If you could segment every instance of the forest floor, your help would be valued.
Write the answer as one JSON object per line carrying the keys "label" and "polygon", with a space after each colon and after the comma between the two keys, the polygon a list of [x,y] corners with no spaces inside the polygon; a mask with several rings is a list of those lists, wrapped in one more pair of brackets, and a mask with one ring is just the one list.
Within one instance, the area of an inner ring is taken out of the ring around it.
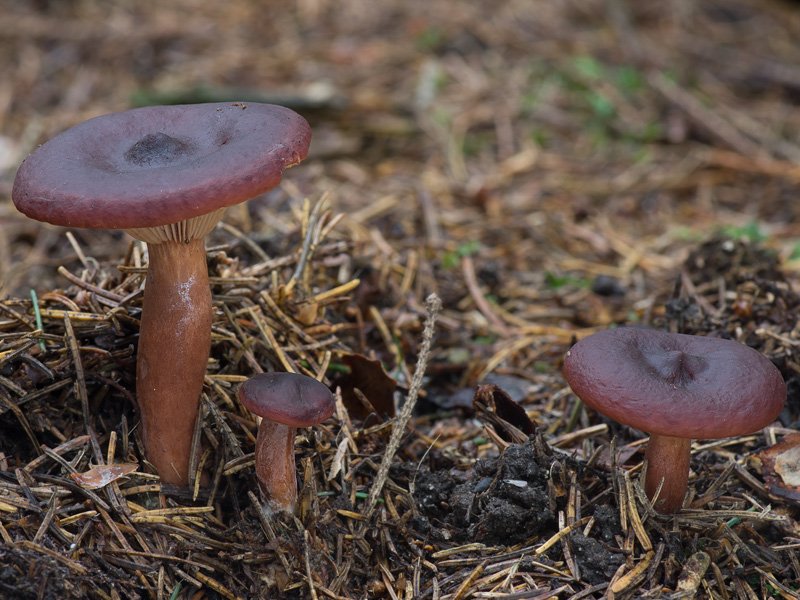
{"label": "forest floor", "polygon": [[[800,490],[796,483],[800,335],[797,328],[800,276],[800,13],[791,1],[455,0],[253,2],[0,0],[0,501],[0,599],[136,599],[374,598],[401,599],[797,598],[800,585]],[[143,105],[206,102],[279,102],[306,116],[315,134],[308,160],[286,172],[280,188],[229,211],[206,241],[215,313],[196,464],[212,483],[187,489],[162,484],[142,456],[134,391],[136,346],[146,257],[143,246],[119,231],[66,230],[32,221],[14,210],[10,193],[17,166],[36,146],[89,117]],[[613,325],[634,325],[735,339],[766,354],[788,382],[787,406],[774,425],[749,436],[695,441],[685,508],[673,516],[655,513],[639,485],[646,435],[585,409],[561,377],[562,357],[575,340]],[[263,518],[252,464],[256,423],[235,397],[238,385],[256,372],[289,368],[315,376],[341,391],[334,417],[296,438],[301,501],[296,517]],[[782,471],[763,450],[781,443]],[[99,473],[118,478],[94,489],[90,477]],[[414,401],[410,421],[393,412]],[[425,369],[419,394],[412,382]]]}

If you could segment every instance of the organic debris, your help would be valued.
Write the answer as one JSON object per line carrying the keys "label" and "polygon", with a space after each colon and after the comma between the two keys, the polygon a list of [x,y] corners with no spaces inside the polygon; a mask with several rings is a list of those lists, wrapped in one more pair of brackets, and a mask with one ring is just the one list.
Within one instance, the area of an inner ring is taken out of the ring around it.
{"label": "organic debris", "polygon": [[758,451],[750,457],[750,462],[756,466],[764,480],[770,493],[779,498],[790,500],[796,503],[800,502],[800,434],[792,433],[785,436],[782,441],[769,447]]}
{"label": "organic debris", "polygon": [[[798,76],[800,23],[789,1],[657,2],[435,0],[262,3],[249,1],[1,2],[0,51],[5,67],[0,99],[0,598],[36,599],[474,599],[796,598],[800,577],[800,510],[748,456],[781,442],[800,426],[797,241],[800,237]],[[281,187],[228,213],[206,242],[214,305],[213,341],[197,430],[190,488],[162,484],[140,452],[134,370],[147,252],[120,232],[62,230],[32,222],[15,211],[10,199],[14,169],[37,144],[90,117],[139,105],[174,101],[276,102],[295,108],[310,121],[314,136],[308,160],[288,172]],[[561,378],[561,359],[573,341],[617,323],[728,338],[753,346],[777,365],[788,384],[788,402],[777,423],[753,435],[693,443],[688,495],[680,512],[668,517],[655,512],[639,484],[646,435],[587,411]],[[257,423],[237,400],[237,386],[260,371],[296,371],[342,387],[333,418],[296,436],[298,514],[266,518],[261,510],[252,463]]]}

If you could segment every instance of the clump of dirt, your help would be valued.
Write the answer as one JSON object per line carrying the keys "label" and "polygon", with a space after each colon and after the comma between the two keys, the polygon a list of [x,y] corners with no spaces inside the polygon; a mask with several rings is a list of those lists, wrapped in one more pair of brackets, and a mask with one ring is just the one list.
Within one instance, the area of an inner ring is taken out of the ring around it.
{"label": "clump of dirt", "polygon": [[457,484],[459,479],[463,479],[463,474],[458,472],[439,471],[434,473],[426,469],[420,469],[414,478],[414,497],[418,507],[426,517],[441,519],[448,513],[449,509],[448,501],[453,489]]}
{"label": "clump of dirt", "polygon": [[594,513],[595,527],[592,532],[598,537],[589,537],[578,531],[573,532],[570,536],[571,547],[580,571],[581,580],[592,585],[610,580],[618,568],[625,560],[624,555],[619,552],[611,552],[614,536],[622,533],[618,513],[608,505],[596,506]]}
{"label": "clump of dirt", "polygon": [[[472,469],[465,471],[456,470],[432,472],[409,465],[396,469],[394,475],[413,477],[415,482],[412,486],[417,507],[422,514],[413,519],[413,526],[434,540],[459,543],[481,542],[490,545],[510,546],[527,542],[533,538],[545,539],[558,530],[555,516],[566,504],[565,482],[578,475],[578,464],[561,456],[554,455],[532,437],[527,443],[509,446],[499,457],[478,460]],[[616,547],[615,537],[623,534],[618,511],[608,505],[596,505],[592,514],[594,521],[590,532],[575,531],[570,534],[569,541],[582,580],[593,585],[610,579],[626,558],[621,552],[612,550]],[[548,560],[549,551],[538,560]]]}
{"label": "clump of dirt", "polygon": [[721,277],[734,284],[745,277],[754,278],[770,281],[785,281],[785,276],[781,269],[779,256],[773,251],[757,243],[751,243],[745,240],[726,237],[715,237],[701,244],[689,254],[684,264],[695,285],[715,281]]}
{"label": "clump of dirt", "polygon": [[431,528],[430,534],[435,538],[508,545],[522,542],[547,530],[555,531],[556,498],[550,487],[549,473],[555,458],[544,453],[532,441],[525,444],[509,446],[499,457],[478,460],[473,468],[465,473],[433,474],[423,470],[417,473],[414,488],[415,501],[425,517],[416,524],[424,529]]}

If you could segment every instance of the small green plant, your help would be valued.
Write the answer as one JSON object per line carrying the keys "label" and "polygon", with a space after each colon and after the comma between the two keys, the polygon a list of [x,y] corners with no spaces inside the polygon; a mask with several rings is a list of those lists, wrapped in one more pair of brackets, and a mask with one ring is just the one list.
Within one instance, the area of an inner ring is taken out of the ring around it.
{"label": "small green plant", "polygon": [[634,105],[642,104],[643,100],[639,97],[647,91],[645,78],[639,69],[632,65],[620,65],[606,64],[591,56],[582,55],[573,57],[561,74],[561,88],[573,97],[577,107],[583,108],[586,112],[584,127],[594,147],[601,148],[616,139],[634,143],[634,148],[643,143],[650,143],[663,137],[662,123],[656,121],[634,124],[624,121],[619,102],[629,102]]}
{"label": "small green plant", "polygon": [[446,127],[450,125],[453,119],[453,115],[452,111],[448,108],[443,106],[439,106],[434,108],[432,115],[432,117],[435,123],[441,126]]}
{"label": "small green plant", "polygon": [[672,236],[673,234],[674,239],[692,242],[699,242],[705,239],[705,234],[687,226],[682,225],[674,228]]}
{"label": "small green plant", "polygon": [[[43,324],[38,301],[38,298],[35,290],[31,288],[30,295],[32,300],[32,304],[34,312],[36,327],[37,329],[42,330],[43,328]],[[45,341],[40,337],[38,341],[40,349],[44,352],[46,349]]]}
{"label": "small green plant", "polygon": [[490,146],[494,142],[494,137],[488,132],[471,132],[466,135],[462,145],[464,155],[469,157],[478,155],[482,150]]}
{"label": "small green plant", "polygon": [[462,257],[474,255],[480,247],[480,242],[476,240],[472,240],[462,244],[452,251],[447,251],[442,254],[442,266],[447,269],[453,269],[459,266]]}
{"label": "small green plant", "polygon": [[606,74],[605,66],[592,56],[582,55],[574,58],[572,65],[576,72],[585,77],[592,79],[598,79],[603,78]]}
{"label": "small green plant", "polygon": [[741,239],[743,238],[750,242],[763,242],[769,237],[761,231],[759,224],[756,220],[752,220],[743,226],[724,226],[720,228],[720,233],[728,237],[735,239]]}
{"label": "small green plant", "polygon": [[[364,500],[368,499],[369,495],[367,492],[356,492],[355,494],[355,498]],[[377,501],[378,503],[382,503],[384,502],[383,498],[378,498]]]}
{"label": "small green plant", "polygon": [[800,241],[792,243],[792,249],[790,254],[787,260],[791,261],[800,260]]}
{"label": "small green plant", "polygon": [[550,289],[555,290],[565,286],[571,285],[581,288],[587,288],[591,287],[591,281],[587,279],[575,277],[571,275],[559,275],[547,270],[545,273],[545,278],[547,285]]}
{"label": "small green plant", "polygon": [[445,39],[444,31],[439,27],[434,25],[424,28],[416,37],[415,42],[418,49],[424,52],[430,52],[441,46]]}
{"label": "small green plant", "polygon": [[[332,362],[328,364],[327,372],[340,373],[348,374],[352,372],[352,368],[347,365],[340,363],[336,363]],[[311,364],[306,361],[301,361],[301,364],[306,367],[311,368]]]}
{"label": "small green plant", "polygon": [[543,128],[534,130],[530,135],[531,138],[539,148],[546,148],[550,139],[549,132]]}
{"label": "small green plant", "polygon": [[587,94],[587,100],[595,116],[601,119],[611,119],[615,114],[615,108],[612,102],[605,95],[593,91]]}
{"label": "small green plant", "polygon": [[644,89],[644,77],[638,69],[629,65],[624,65],[617,68],[615,74],[615,80],[619,88],[629,93],[637,93]]}

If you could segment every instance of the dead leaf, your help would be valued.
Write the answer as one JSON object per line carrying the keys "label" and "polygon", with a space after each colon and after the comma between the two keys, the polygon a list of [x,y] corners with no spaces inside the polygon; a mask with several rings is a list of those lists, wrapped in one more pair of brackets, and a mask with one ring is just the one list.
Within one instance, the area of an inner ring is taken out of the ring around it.
{"label": "dead leaf", "polygon": [[82,487],[88,489],[98,489],[105,486],[119,478],[127,475],[133,472],[138,468],[138,464],[134,463],[121,463],[113,465],[98,465],[83,473],[70,473],[71,477]]}
{"label": "dead leaf", "polygon": [[[351,417],[364,421],[372,411],[382,419],[392,419],[395,415],[394,393],[396,386],[396,382],[383,368],[381,361],[370,359],[363,355],[355,353],[345,354],[341,357],[341,362],[349,368],[349,372],[337,378],[335,383],[341,387],[342,397],[343,402]],[[363,397],[359,398],[358,391]]]}
{"label": "dead leaf", "polygon": [[537,430],[536,426],[528,416],[525,410],[516,402],[499,386],[491,384],[477,386],[473,402],[476,414],[479,418],[491,424],[497,433],[503,440],[514,443],[524,443],[530,435],[535,434]]}
{"label": "dead leaf", "polygon": [[760,469],[765,482],[770,492],[776,496],[794,501],[795,503],[800,502],[800,434],[795,433],[786,436],[781,442],[757,452],[751,457],[751,461]]}

